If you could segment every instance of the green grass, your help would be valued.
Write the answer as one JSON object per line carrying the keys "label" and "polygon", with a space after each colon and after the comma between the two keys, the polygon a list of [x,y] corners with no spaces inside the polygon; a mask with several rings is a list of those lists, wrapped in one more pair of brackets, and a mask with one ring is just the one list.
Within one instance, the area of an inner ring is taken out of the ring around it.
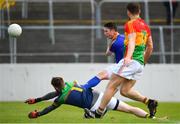
{"label": "green grass", "polygon": [[[76,107],[65,105],[63,105],[54,111],[44,116],[40,117],[36,119],[29,119],[27,116],[29,112],[35,110],[35,109],[40,110],[52,103],[50,102],[44,102],[33,105],[28,105],[21,102],[0,102],[0,123],[178,123],[180,124],[180,103],[159,103],[157,115],[158,117],[167,116],[168,116],[169,120],[156,120],[139,118],[133,115],[125,113],[112,111],[108,112],[104,118],[102,119],[83,119],[83,109],[80,109]],[[147,110],[145,106],[141,103],[131,102],[129,104],[143,108],[145,110]]]}

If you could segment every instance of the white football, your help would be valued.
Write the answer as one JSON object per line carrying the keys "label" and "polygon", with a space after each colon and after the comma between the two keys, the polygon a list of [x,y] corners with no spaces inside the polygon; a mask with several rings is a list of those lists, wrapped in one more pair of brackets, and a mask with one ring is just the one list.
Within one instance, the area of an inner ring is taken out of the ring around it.
{"label": "white football", "polygon": [[21,35],[22,31],[22,29],[20,25],[16,24],[11,24],[10,26],[9,24],[8,30],[8,34],[13,37],[17,37]]}

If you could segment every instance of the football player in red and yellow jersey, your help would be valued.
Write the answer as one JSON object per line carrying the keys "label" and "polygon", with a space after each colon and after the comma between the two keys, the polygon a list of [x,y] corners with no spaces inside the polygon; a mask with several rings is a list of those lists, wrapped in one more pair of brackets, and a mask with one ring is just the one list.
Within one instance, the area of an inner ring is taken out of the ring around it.
{"label": "football player in red and yellow jersey", "polygon": [[137,91],[133,89],[133,87],[138,79],[142,75],[144,66],[147,62],[153,50],[153,43],[151,35],[150,29],[143,19],[140,18],[140,5],[137,3],[129,3],[127,6],[127,14],[130,20],[125,24],[125,38],[124,45],[125,49],[124,54],[124,58],[118,62],[118,64],[114,66],[113,73],[111,76],[109,83],[103,96],[103,98],[99,107],[95,112],[87,111],[88,114],[92,115],[92,117],[98,118],[102,117],[103,114],[107,105],[110,100],[118,90],[119,88],[117,87],[121,86],[120,89],[120,94],[131,99],[147,104],[150,114],[149,118],[154,118],[155,116],[156,110],[158,103],[156,100],[150,99],[142,95]]}

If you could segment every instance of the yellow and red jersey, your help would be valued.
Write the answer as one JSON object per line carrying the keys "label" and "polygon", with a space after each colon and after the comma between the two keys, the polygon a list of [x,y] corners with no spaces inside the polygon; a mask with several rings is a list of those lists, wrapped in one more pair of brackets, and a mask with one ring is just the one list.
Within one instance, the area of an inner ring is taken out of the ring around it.
{"label": "yellow and red jersey", "polygon": [[126,23],[124,29],[125,27],[125,39],[124,43],[125,47],[125,55],[123,56],[126,56],[128,43],[129,42],[128,37],[128,35],[132,33],[136,33],[135,46],[134,53],[133,51],[132,59],[139,61],[142,64],[144,64],[144,53],[147,40],[150,35],[151,37],[151,32],[149,26],[145,23],[143,19],[139,18],[131,20]]}

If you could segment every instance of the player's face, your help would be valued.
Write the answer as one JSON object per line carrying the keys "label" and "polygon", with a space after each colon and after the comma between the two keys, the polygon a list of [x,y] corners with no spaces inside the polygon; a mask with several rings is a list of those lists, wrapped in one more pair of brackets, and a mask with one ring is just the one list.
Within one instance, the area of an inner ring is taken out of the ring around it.
{"label": "player's face", "polygon": [[112,30],[108,28],[104,27],[103,31],[104,29],[104,34],[107,38],[112,39],[114,35],[114,30]]}

